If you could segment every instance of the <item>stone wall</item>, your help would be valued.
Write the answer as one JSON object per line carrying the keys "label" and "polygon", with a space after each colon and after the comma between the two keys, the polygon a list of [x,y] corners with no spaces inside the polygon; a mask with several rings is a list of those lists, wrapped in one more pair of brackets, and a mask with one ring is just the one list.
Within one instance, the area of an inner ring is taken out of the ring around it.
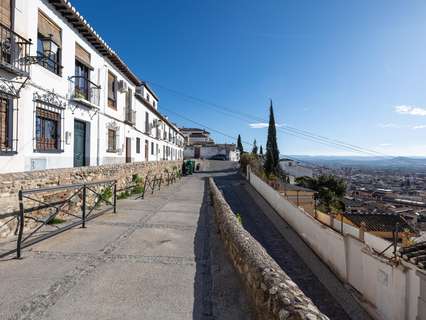
{"label": "stone wall", "polygon": [[236,270],[240,275],[254,303],[257,315],[257,319],[264,320],[274,320],[329,319],[322,314],[309,298],[308,299],[297,286],[268,254],[265,250],[241,225],[215,184],[211,177],[209,180],[209,187],[215,210],[215,216],[218,228],[226,249],[231,259]]}
{"label": "stone wall", "polygon": [[0,174],[0,237],[8,236],[12,233],[15,227],[14,223],[2,225],[12,216],[18,212],[18,192],[21,188],[26,189],[30,189],[87,182],[106,180],[117,180],[117,188],[121,189],[129,185],[132,181],[133,175],[137,175],[143,179],[149,174],[154,175],[162,174],[166,170],[181,169],[182,161],[154,161],[150,162],[140,162],[125,164],[116,164],[75,168],[53,169],[38,171],[21,172],[15,173]]}

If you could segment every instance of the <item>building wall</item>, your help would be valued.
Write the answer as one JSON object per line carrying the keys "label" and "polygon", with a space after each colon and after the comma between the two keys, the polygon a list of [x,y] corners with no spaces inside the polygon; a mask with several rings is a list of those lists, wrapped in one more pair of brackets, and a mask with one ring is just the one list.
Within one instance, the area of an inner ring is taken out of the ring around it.
{"label": "building wall", "polygon": [[[37,41],[38,11],[40,10],[62,29],[62,76],[58,75],[37,64],[31,65],[30,78],[20,92],[20,97],[16,100],[19,110],[17,114],[18,120],[18,146],[16,154],[6,154],[0,153],[0,173],[26,171],[30,170],[73,167],[74,161],[74,120],[79,120],[86,123],[86,165],[99,165],[125,162],[126,150],[125,145],[126,137],[131,138],[131,153],[132,161],[145,161],[145,141],[149,142],[148,161],[154,161],[164,159],[170,160],[183,159],[183,138],[176,126],[167,121],[163,122],[167,130],[172,130],[179,138],[179,143],[162,139],[157,139],[152,130],[147,134],[145,130],[145,112],[149,113],[151,122],[159,117],[157,109],[159,103],[151,92],[143,85],[140,89],[141,94],[150,101],[148,107],[133,96],[133,108],[136,112],[136,126],[125,123],[125,115],[126,97],[125,93],[117,92],[117,111],[107,106],[108,70],[116,76],[118,81],[124,81],[135,95],[137,89],[136,85],[129,79],[108,59],[102,55],[79,33],[45,0],[16,0],[15,17],[15,29],[18,34],[27,39],[32,39],[31,56],[37,56]],[[36,152],[34,140],[35,134],[35,94],[42,95],[47,93],[54,93],[54,98],[64,105],[62,128],[63,152],[58,153]],[[101,86],[98,106],[89,106],[70,100],[70,84],[69,77],[75,76],[75,42],[90,53],[92,70],[90,80]],[[107,152],[107,131],[110,126],[117,128],[117,152]],[[136,137],[140,138],[141,144],[140,153],[136,153]],[[163,146],[172,150],[167,156],[163,152]],[[0,70],[0,75],[5,77],[10,76],[4,70]],[[151,151],[151,142],[154,142],[154,155]]]}
{"label": "building wall", "polygon": [[[354,237],[355,228],[345,224],[343,235],[330,228],[326,227],[308,214],[293,205],[249,170],[248,178],[251,184],[277,212],[306,242],[327,265],[342,279],[360,292],[365,301],[364,306],[375,318],[387,320],[398,320],[402,319],[413,320],[423,319],[425,314],[421,312],[423,297],[422,292],[426,292],[425,282],[420,282],[420,277],[425,275],[424,271],[417,269],[415,265],[409,264],[403,261],[399,264],[391,263],[388,258],[379,257],[373,253],[371,248],[381,251],[388,242],[373,235],[366,233],[364,242],[358,239],[358,233]],[[335,221],[335,229],[341,221]]]}

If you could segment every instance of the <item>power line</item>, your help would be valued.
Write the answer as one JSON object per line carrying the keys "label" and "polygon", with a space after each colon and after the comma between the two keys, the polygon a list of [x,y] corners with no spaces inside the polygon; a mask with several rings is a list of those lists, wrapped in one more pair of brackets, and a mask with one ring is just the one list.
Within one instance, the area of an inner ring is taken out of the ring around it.
{"label": "power line", "polygon": [[[378,155],[390,157],[392,156],[377,151],[361,147],[338,140],[329,138],[304,130],[299,129],[291,126],[285,125],[285,127],[277,127],[278,130],[292,136],[313,142],[340,149],[369,155]],[[165,86],[151,81],[147,81],[148,83],[171,92],[176,95],[178,95],[190,100],[196,101],[205,105],[212,107],[223,114],[240,120],[241,121],[257,121],[266,122],[266,120],[248,114],[243,112],[233,110],[194,96]]]}
{"label": "power line", "polygon": [[[234,140],[235,142],[237,139],[237,137],[231,135],[219,130],[209,127],[204,124],[191,119],[181,114],[162,105],[162,109],[166,110],[174,115],[204,128],[217,133],[221,135]],[[285,154],[279,154],[280,158],[283,157],[289,158],[289,159],[297,161],[304,163],[310,163],[307,161],[298,159],[293,156],[283,155]],[[252,147],[253,143],[247,141],[241,140],[242,143],[247,146]]]}

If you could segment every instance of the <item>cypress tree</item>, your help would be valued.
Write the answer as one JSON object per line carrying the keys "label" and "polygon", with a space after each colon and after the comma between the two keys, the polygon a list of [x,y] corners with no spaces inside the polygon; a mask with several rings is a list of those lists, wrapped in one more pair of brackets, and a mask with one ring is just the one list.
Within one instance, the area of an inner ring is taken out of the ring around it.
{"label": "cypress tree", "polygon": [[259,151],[260,155],[263,156],[263,148],[261,144]]}
{"label": "cypress tree", "polygon": [[254,139],[252,152],[253,154],[257,154],[258,150],[256,139]]}
{"label": "cypress tree", "polygon": [[266,151],[266,159],[264,165],[265,172],[269,175],[273,173],[277,173],[279,164],[279,152],[277,144],[276,129],[272,101],[272,99],[270,103],[270,108],[269,123],[267,140]]}
{"label": "cypress tree", "polygon": [[243,147],[241,140],[241,137],[239,133],[237,141],[237,148],[240,152],[241,155],[244,152]]}

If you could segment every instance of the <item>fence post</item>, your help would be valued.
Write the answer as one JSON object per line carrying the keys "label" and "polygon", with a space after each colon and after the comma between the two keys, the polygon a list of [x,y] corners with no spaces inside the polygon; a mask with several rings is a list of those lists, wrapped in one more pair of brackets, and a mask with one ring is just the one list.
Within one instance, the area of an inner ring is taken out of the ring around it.
{"label": "fence post", "polygon": [[366,225],[364,221],[362,222],[361,222],[359,230],[359,240],[363,242],[364,242],[365,235]]}
{"label": "fence post", "polygon": [[19,205],[19,228],[17,242],[17,259],[20,259],[21,257],[21,244],[24,226],[24,210],[23,197],[23,193],[22,189],[18,191]]}
{"label": "fence post", "polygon": [[83,185],[82,205],[81,210],[82,208],[82,228],[85,228],[86,216],[86,184]]}
{"label": "fence post", "polygon": [[115,180],[113,186],[113,213],[116,213],[117,203],[117,180]]}
{"label": "fence post", "polygon": [[299,207],[299,190],[296,191],[297,199],[297,207]]}
{"label": "fence post", "polygon": [[315,192],[313,196],[314,204],[314,213],[316,220],[318,216],[317,213],[317,196]]}
{"label": "fence post", "polygon": [[399,235],[399,223],[397,222],[395,226],[394,239],[394,255],[396,258],[397,246]]}

